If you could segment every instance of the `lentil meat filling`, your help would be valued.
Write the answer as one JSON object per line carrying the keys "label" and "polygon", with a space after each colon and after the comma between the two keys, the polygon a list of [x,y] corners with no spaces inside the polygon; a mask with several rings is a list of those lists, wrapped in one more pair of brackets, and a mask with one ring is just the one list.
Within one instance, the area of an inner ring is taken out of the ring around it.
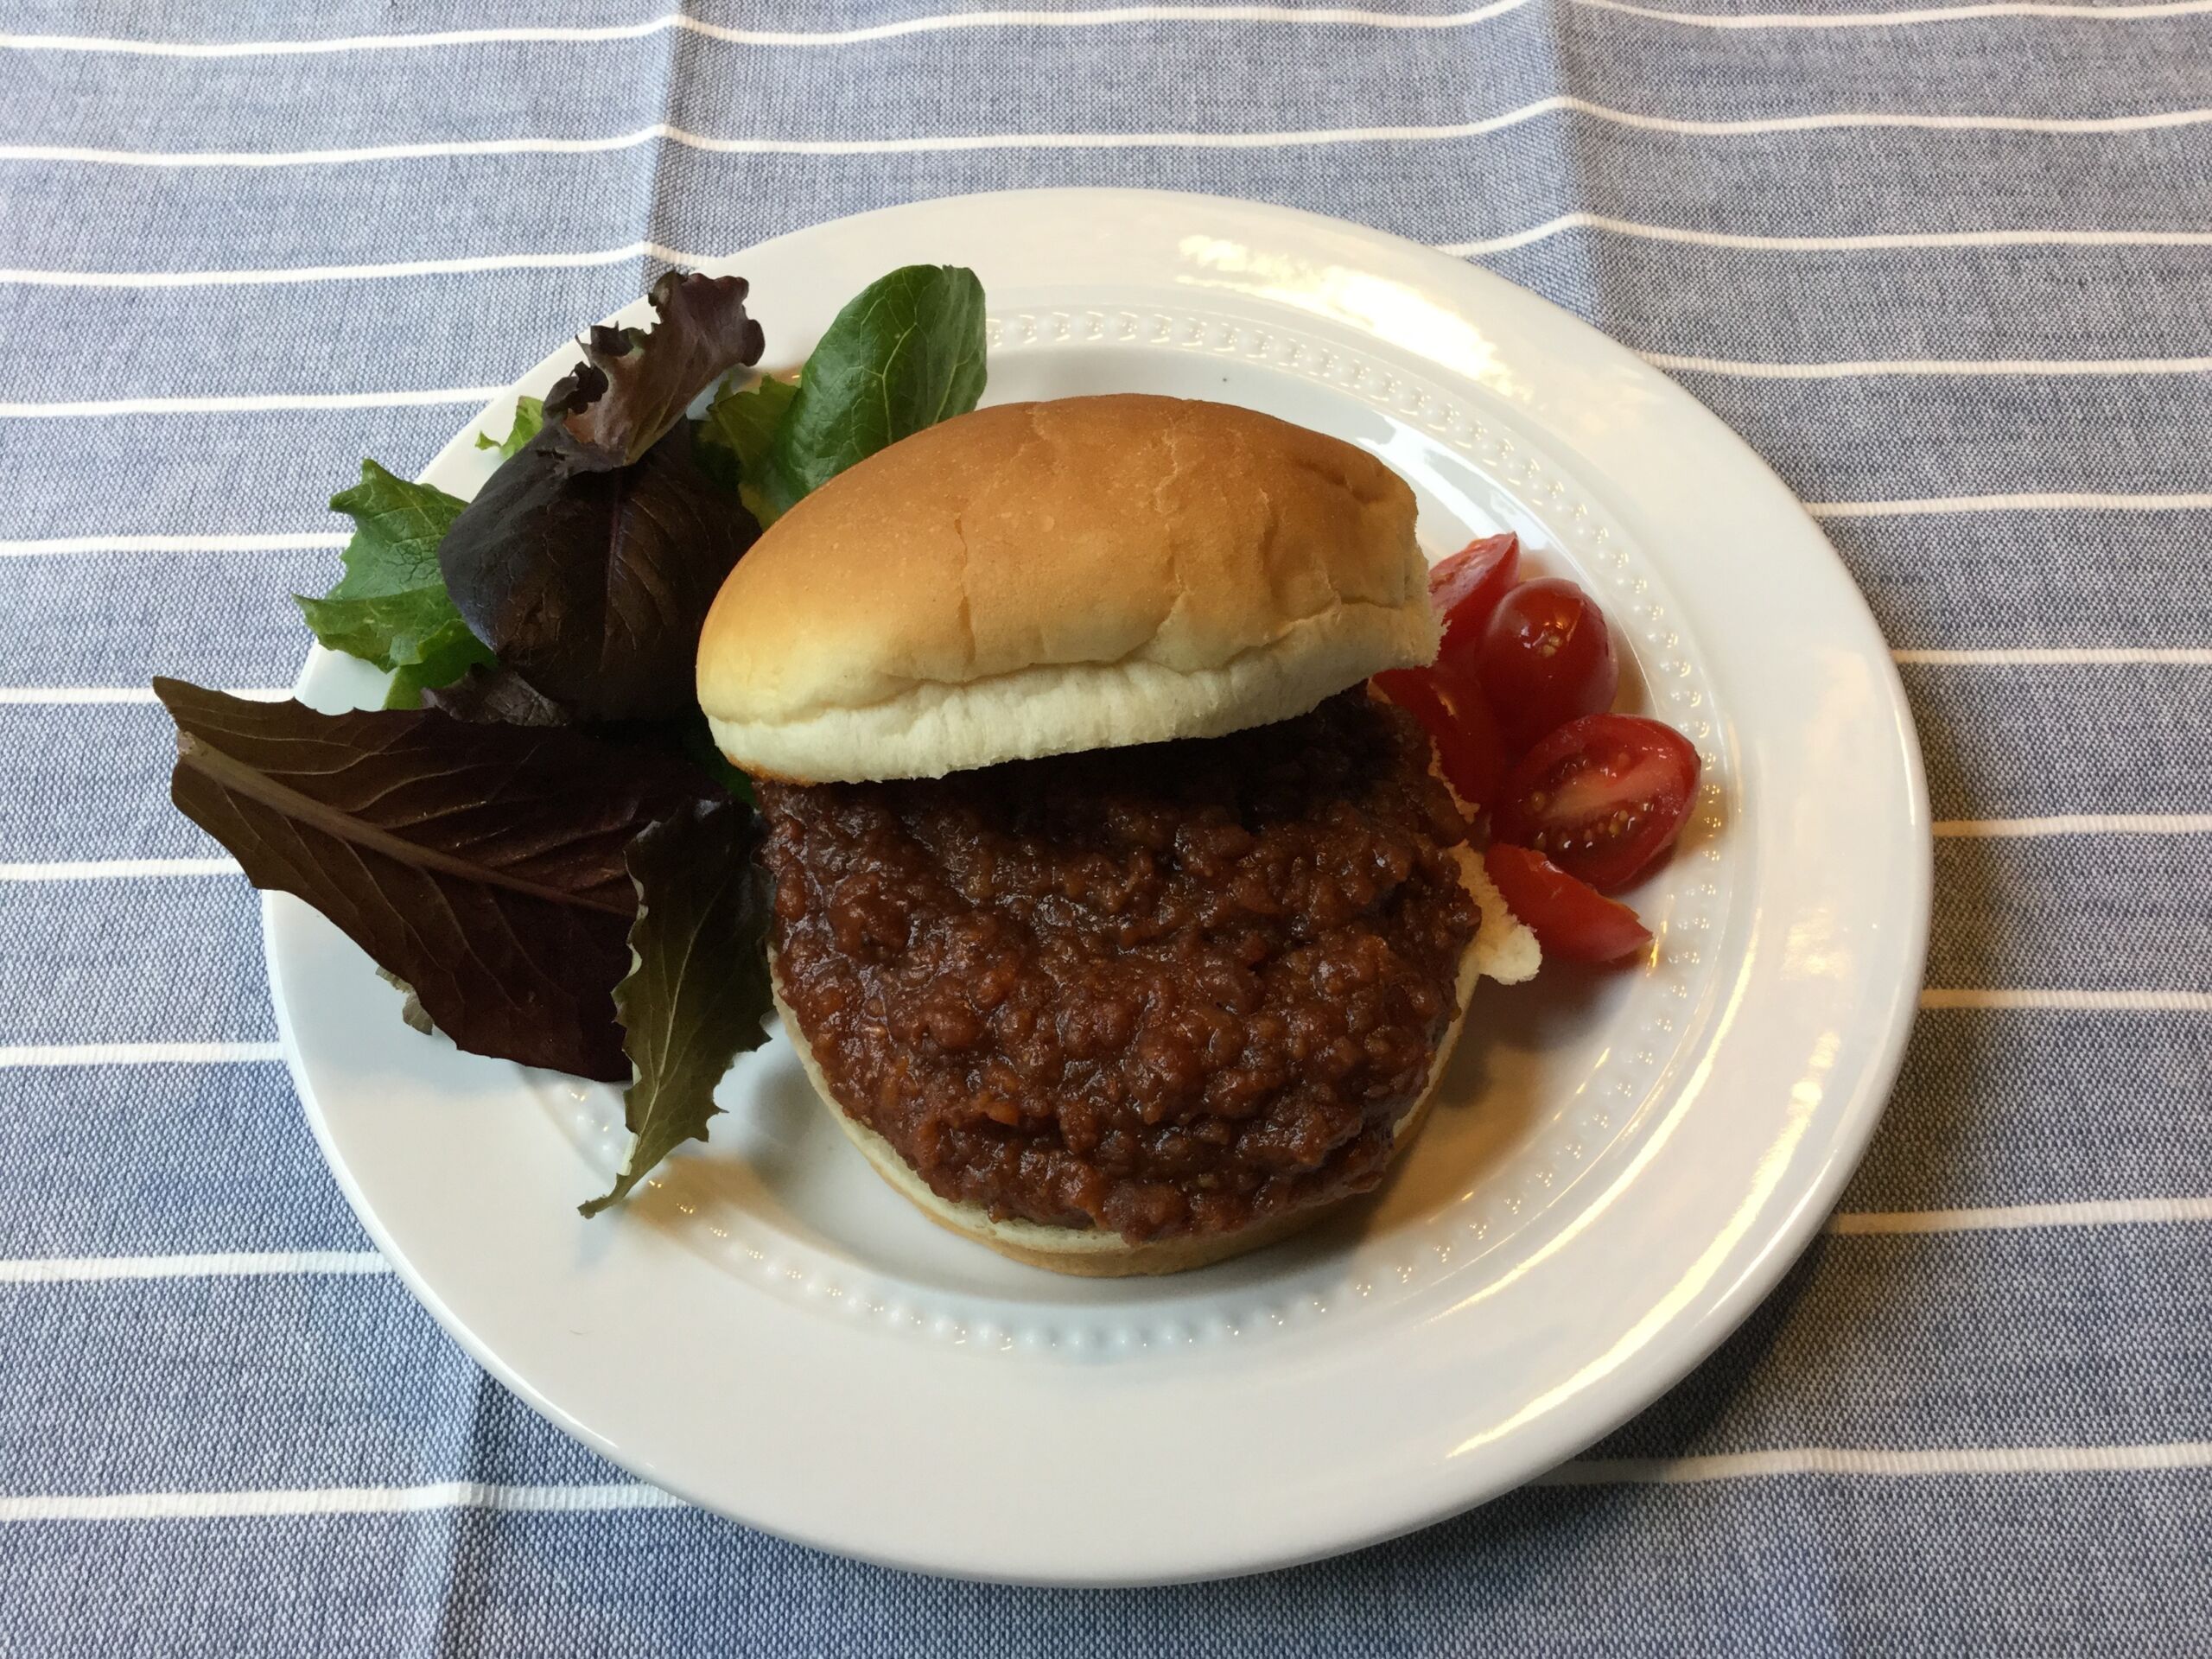
{"label": "lentil meat filling", "polygon": [[1430,772],[1428,740],[1409,717],[1354,689],[1302,717],[1231,734],[1007,764],[932,780],[757,787],[772,832],[764,855],[777,886],[773,934],[779,987],[838,1104],[885,1138],[941,1197],[1049,1225],[1114,1230],[1132,1242],[1220,1232],[1377,1184],[1390,1160],[1395,1123],[1421,1096],[1458,1008],[1458,975],[1478,922],[1452,849],[1466,833],[1452,798]]}

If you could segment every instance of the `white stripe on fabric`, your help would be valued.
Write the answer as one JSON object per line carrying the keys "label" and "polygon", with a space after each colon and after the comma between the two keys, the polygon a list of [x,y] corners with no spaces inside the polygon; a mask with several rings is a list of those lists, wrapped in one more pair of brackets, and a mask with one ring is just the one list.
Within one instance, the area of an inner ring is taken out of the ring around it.
{"label": "white stripe on fabric", "polygon": [[[1364,28],[1394,31],[1440,31],[1468,28],[1519,10],[1529,0],[1493,0],[1493,3],[1465,11],[1412,16],[1363,8],[1270,3],[1156,4],[1077,10],[999,10],[940,14],[842,29],[810,31],[741,29],[672,13],[629,24],[588,26],[543,25],[300,40],[199,42],[86,35],[0,34],[0,48],[187,58],[236,58],[513,44],[583,44],[633,40],[675,29],[729,44],[791,48],[840,47],[950,30],[1023,28],[1105,28],[1150,22],[1262,23]],[[2212,10],[2212,0],[2141,0],[2136,3],[2062,3],[2050,0],[1990,0],[1964,5],[1830,14],[1776,12],[1730,16],[1668,10],[1613,0],[1573,0],[1578,5],[1684,27],[1732,30],[1886,28],[2004,18],[2067,18],[2115,22],[2196,15]]]}
{"label": "white stripe on fabric", "polygon": [[115,272],[0,269],[0,282],[28,285],[124,289],[257,285],[402,278],[429,276],[480,274],[497,270],[598,268],[648,257],[678,265],[697,265],[711,257],[640,242],[613,249],[568,253],[486,255],[373,264],[327,265],[222,270]]}
{"label": "white stripe on fabric", "polygon": [[1720,359],[1644,351],[1639,354],[1654,365],[1668,371],[1738,378],[1785,380],[1921,376],[1930,377],[1965,377],[2161,376],[2212,372],[2212,357],[2064,360],[1878,359],[1789,363]]}
{"label": "white stripe on fabric", "polygon": [[[1491,240],[1437,245],[1440,251],[1464,256],[1510,251],[1570,230],[1586,227],[1656,240],[1758,251],[1810,251],[2020,246],[2212,246],[2212,231],[2033,229],[1885,233],[1834,238],[1737,235],[1642,224],[1580,213],[1561,216],[1534,228]],[[476,274],[498,270],[597,268],[647,257],[676,265],[698,265],[720,257],[642,241],[612,249],[572,252],[472,256],[391,263],[181,271],[112,271],[0,268],[0,283],[29,285],[123,289],[245,286]]]}
{"label": "white stripe on fabric", "polygon": [[1918,1005],[1924,1009],[2041,1010],[2088,1012],[2212,1012],[2212,992],[2118,989],[1930,988],[1922,990]]}
{"label": "white stripe on fabric", "polygon": [[2212,509],[2212,493],[2127,494],[2090,493],[2051,493],[1955,497],[1896,500],[1804,503],[1805,511],[1815,518],[1834,519],[2012,512],[2118,511],[2135,512],[2192,512]]}
{"label": "white stripe on fabric", "polygon": [[2123,21],[2194,16],[2212,9],[2212,0],[2167,0],[2158,3],[2112,5],[2041,3],[2037,0],[1987,0],[1985,3],[1841,13],[1777,12],[1724,15],[1677,12],[1630,3],[1626,0],[1571,0],[1573,4],[1678,25],[1725,30],[1810,29],[1890,28],[2004,18],[2072,18]]}
{"label": "white stripe on fabric", "polygon": [[689,254],[679,248],[663,248],[655,241],[635,241],[618,248],[599,248],[578,254],[466,254],[459,259],[404,259],[390,265],[281,265],[265,270],[0,270],[0,283],[26,283],[35,288],[256,288],[271,283],[352,283],[403,276],[471,276],[493,270],[586,270],[639,259],[658,259],[670,265],[699,265],[712,258],[712,254]]}
{"label": "white stripe on fabric", "polygon": [[118,880],[121,879],[232,876],[242,873],[233,860],[219,858],[173,858],[127,860],[35,862],[0,862],[0,881],[24,882]]}
{"label": "white stripe on fabric", "polygon": [[47,538],[0,538],[0,556],[23,556],[108,552],[252,552],[343,548],[351,537],[344,532],[298,532],[295,533],[173,535],[149,534],[84,535]]}
{"label": "white stripe on fabric", "polygon": [[1893,1235],[1918,1236],[1956,1232],[2058,1227],[2088,1227],[2183,1224],[2212,1221],[2212,1197],[2091,1201],[1899,1212],[1840,1212],[1831,1217],[1827,1231],[1848,1236]]}
{"label": "white stripe on fabric", "polygon": [[2212,833],[2212,814],[2145,814],[2138,815],[2070,815],[2003,819],[1942,819],[1931,823],[1932,833],[1938,837],[1977,838],[2012,838],[2081,835],[2195,835]]}
{"label": "white stripe on fabric", "polygon": [[1626,128],[1685,136],[1724,137],[1850,129],[2017,131],[2058,136],[2125,134],[2212,123],[2212,110],[2199,109],[2105,118],[2041,118],[2005,115],[1853,111],[1720,120],[1694,120],[1624,111],[1573,97],[1554,96],[1475,122],[1241,132],[1189,130],[922,135],[874,138],[797,138],[711,136],[663,124],[603,137],[534,137],[434,141],[290,151],[163,151],[59,145],[0,145],[0,161],[175,168],[278,168],[522,154],[588,154],[625,150],[662,141],[709,153],[839,156],[1027,149],[1246,149],[1354,143],[1449,142],[1488,136],[1553,113],[1575,113]]}
{"label": "white stripe on fabric", "polygon": [[1637,238],[1727,249],[1764,251],[1847,251],[2023,246],[2212,246],[2212,230],[2107,230],[2019,228],[1923,232],[1881,232],[1840,236],[1781,236],[1713,232],[1648,224],[1575,211],[1532,228],[1498,238],[1438,245],[1440,251],[1465,257],[1513,251],[1570,231],[1585,228]]}
{"label": "white stripe on fabric", "polygon": [[317,54],[350,51],[416,49],[524,43],[575,44],[632,40],[676,29],[726,43],[771,47],[809,48],[855,45],[935,32],[1007,28],[1099,28],[1159,22],[1248,22],[1365,27],[1388,30],[1432,31],[1470,27],[1518,10],[1530,0],[1494,0],[1491,4],[1459,12],[1416,17],[1359,8],[1268,3],[1165,4],[1042,10],[994,10],[933,15],[841,29],[809,31],[741,29],[674,13],[630,24],[589,26],[529,26],[306,40],[198,43],[90,36],[0,35],[0,48],[202,58]]}
{"label": "white stripe on fabric", "polygon": [[153,1064],[230,1064],[275,1062],[283,1059],[282,1047],[276,1043],[151,1042],[136,1043],[26,1045],[0,1045],[0,1069]]}
{"label": "white stripe on fabric", "polygon": [[0,1284],[70,1283],[174,1279],[300,1275],[378,1275],[391,1273],[389,1264],[376,1252],[308,1251],[208,1254],[119,1257],[31,1258],[0,1261]]}
{"label": "white stripe on fabric", "polygon": [[[639,1483],[556,1485],[499,1485],[473,1482],[444,1482],[415,1486],[291,1489],[268,1491],[16,1495],[0,1497],[0,1522],[134,1521],[419,1513],[464,1508],[516,1512],[569,1512],[686,1507],[681,1498]],[[1812,1474],[1872,1478],[2118,1472],[2212,1468],[2212,1441],[2147,1445],[1903,1449],[1800,1447],[1665,1459],[1583,1459],[1560,1465],[1533,1481],[1536,1485],[1669,1484]]]}
{"label": "white stripe on fabric", "polygon": [[2212,1468],[2212,1441],[2139,1445],[1917,1449],[1804,1447],[1662,1459],[1584,1459],[1560,1465],[1531,1483],[1539,1485],[1670,1484],[1810,1474],[1875,1478],[2110,1472]]}
{"label": "white stripe on fabric", "polygon": [[2179,647],[2090,646],[2065,647],[1907,648],[1893,651],[1892,658],[1901,664],[1941,666],[2011,665],[2092,665],[2139,664],[2212,665],[2212,647]]}
{"label": "white stripe on fabric", "polygon": [[480,404],[506,391],[506,387],[487,386],[322,394],[288,393],[137,397],[57,403],[0,402],[0,418],[87,418],[139,415],[207,414],[329,410]]}
{"label": "white stripe on fabric", "polygon": [[[68,705],[149,704],[158,701],[149,685],[121,687],[0,687],[0,705]],[[225,695],[253,701],[282,701],[292,696],[289,688],[227,688]]]}
{"label": "white stripe on fabric", "polygon": [[296,1489],[250,1491],[181,1491],[82,1495],[24,1495],[0,1497],[0,1522],[53,1521],[122,1521],[416,1513],[461,1509],[531,1512],[683,1508],[682,1501],[651,1486],[631,1483],[585,1485],[499,1485],[472,1482],[446,1482],[416,1486]]}

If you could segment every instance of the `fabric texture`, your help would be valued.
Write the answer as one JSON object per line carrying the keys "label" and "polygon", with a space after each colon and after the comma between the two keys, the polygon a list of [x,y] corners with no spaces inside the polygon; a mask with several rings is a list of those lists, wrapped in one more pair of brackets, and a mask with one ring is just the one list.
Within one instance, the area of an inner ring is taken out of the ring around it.
{"label": "fabric texture", "polygon": [[[0,1650],[10,1655],[1304,1655],[2212,1651],[2212,0],[1906,5],[1890,0],[1433,0],[976,10],[957,0],[0,0]],[[323,1167],[275,1052],[253,897],[166,800],[167,722],[143,690],[154,669],[226,687],[288,684],[307,639],[286,594],[327,586],[341,528],[320,506],[368,454],[406,473],[552,341],[634,297],[664,264],[876,206],[970,190],[1084,182],[1190,188],[1316,208],[1452,250],[1545,295],[1662,365],[1749,440],[1820,514],[1904,663],[1940,823],[1929,996],[1879,1138],[1827,1232],[1743,1331],[1667,1398],[1547,1484],[1420,1535],[1331,1563],[1219,1586],[1109,1595],[988,1588],[855,1567],[661,1500],[522,1408],[443,1336],[378,1260]]]}

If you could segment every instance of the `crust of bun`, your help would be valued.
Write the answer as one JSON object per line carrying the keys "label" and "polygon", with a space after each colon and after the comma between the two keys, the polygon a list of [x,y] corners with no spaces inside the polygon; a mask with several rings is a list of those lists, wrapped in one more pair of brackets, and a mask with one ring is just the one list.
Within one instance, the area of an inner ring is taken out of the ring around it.
{"label": "crust of bun", "polygon": [[[1203,1267],[1265,1247],[1303,1230],[1362,1195],[1353,1194],[1273,1216],[1258,1224],[1228,1233],[1133,1243],[1108,1230],[1062,1228],[1020,1218],[994,1220],[982,1205],[949,1200],[935,1192],[884,1137],[849,1116],[836,1101],[797,1020],[781,997],[771,957],[771,985],[783,1027],[821,1103],[879,1175],[939,1226],[1029,1266],[1078,1276],[1110,1277],[1165,1274]],[[1465,1023],[1474,987],[1483,976],[1515,982],[1535,972],[1535,942],[1490,887],[1478,856],[1462,859],[1463,875],[1484,916],[1461,964],[1457,989],[1459,1012],[1440,1043],[1426,1089],[1396,1125],[1394,1150],[1401,1153],[1421,1126]]]}
{"label": "crust of bun", "polygon": [[1431,661],[1438,644],[1410,489],[1385,465],[1356,447],[1248,410],[1174,398],[1122,395],[991,407],[925,429],[860,463],[804,499],[766,533],[728,577],[702,632],[698,695],[723,752],[742,769],[802,783],[921,777],[1054,753],[1226,733],[1294,716],[1376,671]]}

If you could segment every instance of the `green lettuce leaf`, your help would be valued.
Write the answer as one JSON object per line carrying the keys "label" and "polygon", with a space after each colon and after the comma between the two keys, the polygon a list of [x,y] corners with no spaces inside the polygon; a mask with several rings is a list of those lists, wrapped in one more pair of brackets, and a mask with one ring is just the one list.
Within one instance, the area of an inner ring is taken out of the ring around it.
{"label": "green lettuce leaf", "polygon": [[774,516],[758,482],[763,477],[773,434],[798,393],[796,382],[765,376],[751,385],[733,391],[727,386],[710,406],[699,429],[696,446],[702,464],[716,471],[719,482],[734,483],[744,505],[764,524]]}
{"label": "green lettuce leaf", "polygon": [[487,433],[479,433],[474,448],[480,449],[496,449],[503,459],[511,457],[523,448],[541,429],[543,423],[543,400],[523,395],[518,398],[515,415],[507,436],[503,440],[495,440]]}
{"label": "green lettuce leaf", "polygon": [[363,461],[360,482],[331,499],[331,509],[353,518],[357,531],[341,556],[346,573],[328,594],[320,598],[294,595],[310,629],[326,647],[363,658],[396,675],[386,706],[413,708],[425,688],[450,683],[475,664],[489,664],[492,654],[474,635],[448,596],[437,560],[438,544],[465,505],[440,489],[397,478],[372,461]]}
{"label": "green lettuce leaf", "polygon": [[397,664],[383,705],[386,709],[403,710],[421,708],[426,692],[445,685],[489,660],[489,653],[464,628],[459,631],[444,630],[421,661]]}
{"label": "green lettuce leaf", "polygon": [[640,1179],[685,1140],[707,1138],[715,1089],[737,1054],[758,1047],[766,1039],[763,1023],[772,1007],[765,949],[771,901],[768,879],[753,856],[763,833],[760,818],[741,802],[691,803],[639,833],[625,851],[626,864],[637,891],[638,914],[628,938],[634,965],[613,995],[636,1077],[625,1096],[626,1123],[635,1139],[625,1167],[609,1192],[579,1206],[583,1216],[591,1217],[628,1195]]}
{"label": "green lettuce leaf", "polygon": [[866,289],[841,311],[808,359],[795,395],[777,424],[756,481],[766,522],[849,467],[911,434],[975,408],[986,383],[983,288],[973,271],[962,267],[916,265],[894,270]]}

